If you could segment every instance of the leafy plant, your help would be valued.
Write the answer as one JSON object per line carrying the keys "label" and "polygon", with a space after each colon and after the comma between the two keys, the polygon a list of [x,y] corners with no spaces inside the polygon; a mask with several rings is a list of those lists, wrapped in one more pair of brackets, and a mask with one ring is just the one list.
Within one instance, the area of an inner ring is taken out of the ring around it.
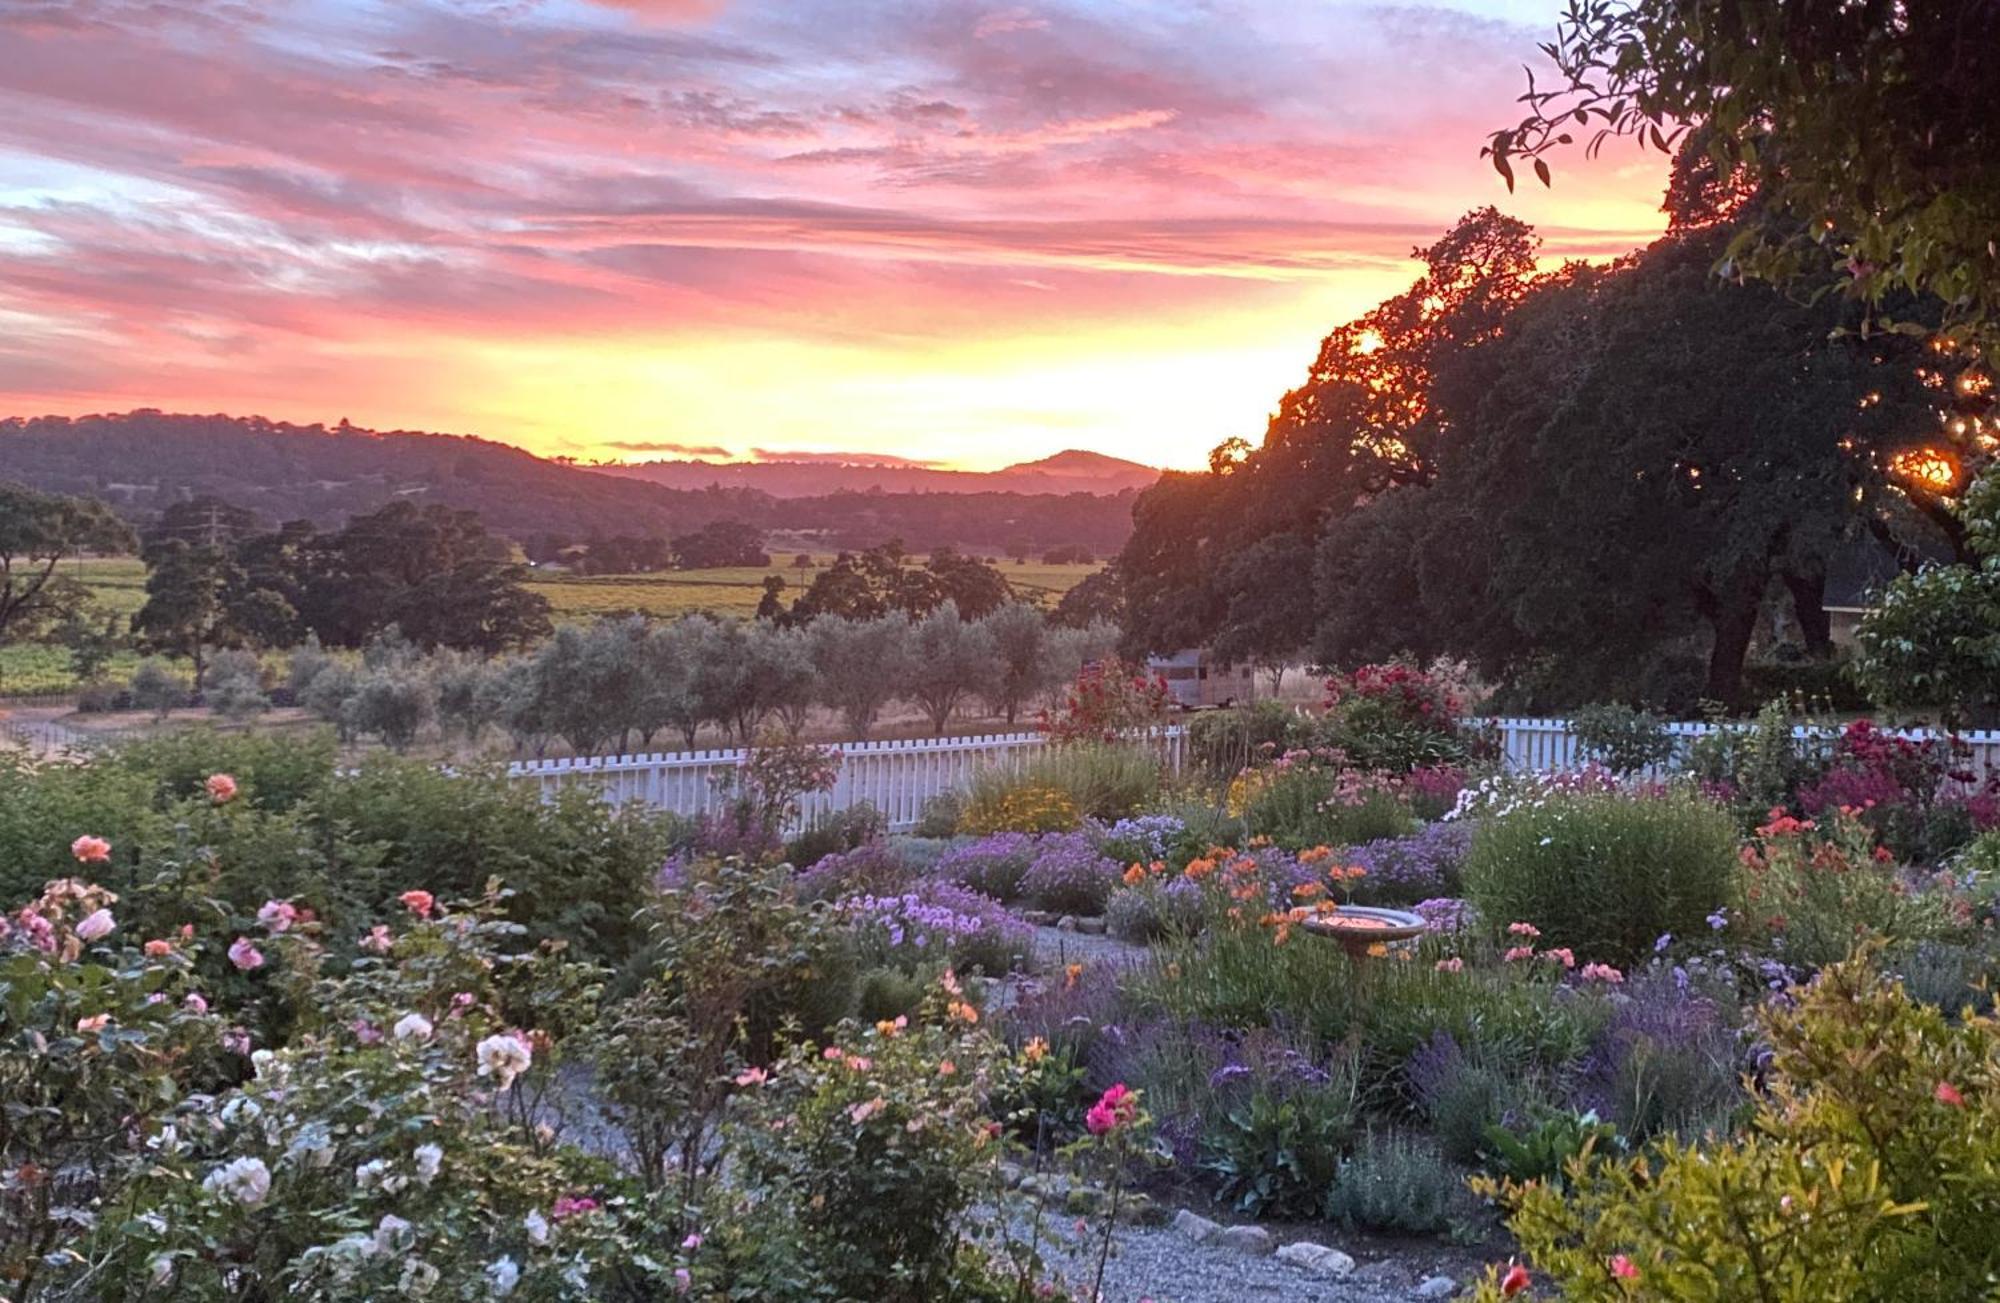
{"label": "leafy plant", "polygon": [[1663,720],[1652,712],[1614,703],[1586,705],[1570,714],[1570,730],[1585,755],[1619,774],[1629,774],[1669,761],[1677,747]]}
{"label": "leafy plant", "polygon": [[1522,921],[1540,929],[1547,946],[1572,948],[1577,957],[1625,965],[1649,952],[1661,934],[1683,935],[1706,929],[1707,917],[1736,898],[1736,836],[1728,814],[1696,795],[1669,790],[1656,796],[1609,793],[1558,794],[1482,821],[1465,861],[1464,874],[1470,899],[1495,926]]}
{"label": "leafy plant", "polygon": [[1620,1147],[1616,1127],[1599,1120],[1595,1111],[1576,1112],[1556,1111],[1531,1119],[1517,1128],[1499,1122],[1486,1128],[1482,1158],[1486,1166],[1497,1175],[1512,1181],[1560,1181],[1573,1164],[1586,1158],[1614,1154]]}

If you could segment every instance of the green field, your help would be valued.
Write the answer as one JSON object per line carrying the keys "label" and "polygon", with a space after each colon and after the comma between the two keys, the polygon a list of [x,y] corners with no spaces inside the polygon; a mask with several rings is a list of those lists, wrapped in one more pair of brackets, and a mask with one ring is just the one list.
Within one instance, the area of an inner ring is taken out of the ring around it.
{"label": "green field", "polygon": [[[531,573],[529,588],[549,600],[556,621],[582,621],[608,614],[638,611],[652,616],[670,616],[695,611],[750,617],[758,605],[765,575],[778,572],[788,581],[784,601],[793,601],[832,558],[823,555],[805,572],[795,567],[742,567],[613,576]],[[14,644],[0,649],[0,696],[15,697],[66,692],[76,687],[64,648]],[[145,568],[137,558],[106,558],[64,564],[64,570],[88,583],[99,606],[129,617],[144,603]],[[1050,604],[1100,567],[1094,564],[1046,565],[1033,561],[1018,565],[1004,559],[996,565],[1023,598]],[[139,656],[127,652],[113,661],[113,678],[128,677]]]}
{"label": "green field", "polygon": [[[765,575],[779,573],[789,585],[782,597],[788,603],[797,597],[831,558],[817,556],[814,568],[803,571],[795,567],[741,567],[614,576],[579,576],[567,574],[535,574],[528,587],[548,599],[558,620],[586,618],[609,613],[637,611],[656,616],[669,616],[693,611],[750,616],[761,598]],[[1051,604],[1101,566],[1094,564],[1046,565],[1033,561],[1020,565],[1003,559],[996,566],[1023,598]]]}

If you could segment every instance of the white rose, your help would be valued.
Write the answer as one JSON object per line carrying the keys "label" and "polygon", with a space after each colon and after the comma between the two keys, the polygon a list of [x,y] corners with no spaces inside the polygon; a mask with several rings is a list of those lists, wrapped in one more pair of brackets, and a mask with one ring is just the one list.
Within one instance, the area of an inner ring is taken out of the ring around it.
{"label": "white rose", "polygon": [[270,1191],[271,1177],[268,1168],[261,1160],[254,1157],[245,1157],[213,1170],[202,1183],[205,1190],[232,1198],[247,1206],[259,1206],[265,1199]]}
{"label": "white rose", "polygon": [[540,1246],[548,1243],[550,1232],[550,1224],[539,1210],[533,1210],[524,1218],[523,1223],[531,1243]]}
{"label": "white rose", "polygon": [[373,1235],[373,1246],[376,1253],[387,1253],[395,1250],[402,1236],[411,1229],[411,1223],[390,1213],[381,1218]]}
{"label": "white rose", "polygon": [[421,1041],[428,1041],[431,1037],[434,1029],[431,1021],[420,1014],[414,1012],[406,1015],[394,1024],[393,1034],[397,1040],[406,1040],[414,1038]]}
{"label": "white rose", "polygon": [[411,1261],[405,1268],[398,1286],[400,1292],[411,1297],[422,1297],[428,1294],[441,1277],[438,1268],[420,1259]]}
{"label": "white rose", "polygon": [[413,1151],[418,1180],[428,1185],[437,1175],[440,1169],[443,1153],[441,1148],[434,1144],[425,1144]]}
{"label": "white rose", "polygon": [[531,1066],[532,1050],[525,1040],[513,1034],[501,1033],[486,1038],[477,1044],[478,1076],[494,1076],[499,1090],[505,1091],[516,1077]]}
{"label": "white rose", "polygon": [[504,1256],[486,1267],[486,1274],[490,1283],[492,1294],[496,1297],[506,1297],[513,1291],[519,1280],[521,1272],[519,1267],[510,1256]]}
{"label": "white rose", "polygon": [[149,1263],[150,1274],[154,1285],[163,1287],[170,1281],[174,1270],[174,1263],[170,1255],[162,1253],[154,1256]]}

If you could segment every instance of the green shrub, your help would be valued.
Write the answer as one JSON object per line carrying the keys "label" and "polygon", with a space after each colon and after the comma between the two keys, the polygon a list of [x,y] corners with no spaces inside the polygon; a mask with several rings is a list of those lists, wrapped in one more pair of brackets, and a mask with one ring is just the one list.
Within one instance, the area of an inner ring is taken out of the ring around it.
{"label": "green shrub", "polygon": [[949,838],[958,834],[964,800],[957,792],[946,792],[930,798],[923,804],[918,822],[913,831],[914,835],[926,838]]}
{"label": "green shrub", "polygon": [[1661,934],[1687,935],[1707,929],[1706,917],[1734,899],[1737,841],[1731,818],[1717,807],[1689,793],[1672,792],[1659,796],[1631,796],[1615,793],[1558,793],[1483,821],[1463,867],[1469,896],[1493,926],[1524,922],[1539,928],[1545,948],[1571,948],[1579,960],[1602,960],[1623,966],[1649,951]]}
{"label": "green shrub", "polygon": [[1240,1211],[1257,1217],[1306,1218],[1321,1216],[1341,1158],[1351,1144],[1359,1116],[1358,1087],[1351,1062],[1339,1062],[1323,1081],[1278,1083],[1262,1079],[1222,1109],[1221,1116],[1208,1119],[1203,1134],[1203,1170],[1218,1179],[1217,1195]]}
{"label": "green shrub", "polygon": [[1584,755],[1619,774],[1631,773],[1671,760],[1676,748],[1675,738],[1667,731],[1664,721],[1654,713],[1615,703],[1589,705],[1573,712],[1570,718],[1570,729]]}
{"label": "green shrub", "polygon": [[1325,1203],[1325,1216],[1349,1229],[1417,1235],[1439,1235],[1468,1220],[1474,1210],[1461,1171],[1445,1161],[1434,1143],[1402,1131],[1369,1130],[1349,1156],[1341,1161]]}
{"label": "green shrub", "polygon": [[870,803],[864,801],[824,815],[786,844],[784,854],[785,861],[802,870],[809,868],[827,856],[853,849],[882,835],[887,826],[886,818]]}
{"label": "green shrub", "polygon": [[1752,722],[1735,724],[1717,718],[1714,730],[1689,741],[1686,766],[1696,778],[1734,794],[1737,810],[1746,828],[1760,822],[1773,807],[1790,805],[1798,788],[1819,778],[1825,772],[1834,732],[1820,729],[1801,738],[1796,729],[1806,722],[1792,700],[1777,698],[1766,703]]}
{"label": "green shrub", "polygon": [[[1696,1147],[1669,1137],[1631,1161],[1592,1164],[1561,1190],[1547,1183],[1487,1183],[1481,1189],[1506,1205],[1509,1225],[1533,1265],[1551,1278],[1563,1298],[1755,1299],[1799,1303],[1828,1299],[1971,1299],[1988,1297],[2000,1270],[2000,1240],[1990,1232],[2000,1205],[2000,1092],[1995,1089],[1994,1064],[2000,1061],[2000,1025],[1985,1017],[1956,1020],[1919,1003],[1861,959],[1831,967],[1789,1000],[1761,1006],[1762,1035],[1773,1051],[1754,1126]],[[1630,1264],[1631,1279],[1615,1280],[1606,1266],[1621,1258]],[[1477,1297],[1497,1303],[1502,1290],[1489,1278]]]}
{"label": "green shrub", "polygon": [[1136,1002],[1156,1008],[1173,1018],[1234,1027],[1264,1026],[1280,1011],[1296,1030],[1321,1042],[1337,1043],[1345,1038],[1361,999],[1352,962],[1340,946],[1304,936],[1283,946],[1273,944],[1270,933],[1253,925],[1214,928],[1197,938],[1173,938],[1153,951],[1151,962],[1134,969],[1125,987]]}

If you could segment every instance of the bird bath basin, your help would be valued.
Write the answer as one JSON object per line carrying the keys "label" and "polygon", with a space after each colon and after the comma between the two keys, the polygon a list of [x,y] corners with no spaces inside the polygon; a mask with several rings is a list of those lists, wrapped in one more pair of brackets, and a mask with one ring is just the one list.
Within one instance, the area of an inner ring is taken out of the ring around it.
{"label": "bird bath basin", "polygon": [[1358,959],[1368,956],[1374,947],[1407,941],[1422,934],[1427,929],[1424,920],[1412,912],[1393,909],[1344,905],[1334,912],[1305,919],[1297,925],[1314,934],[1335,940],[1347,950],[1350,956]]}

